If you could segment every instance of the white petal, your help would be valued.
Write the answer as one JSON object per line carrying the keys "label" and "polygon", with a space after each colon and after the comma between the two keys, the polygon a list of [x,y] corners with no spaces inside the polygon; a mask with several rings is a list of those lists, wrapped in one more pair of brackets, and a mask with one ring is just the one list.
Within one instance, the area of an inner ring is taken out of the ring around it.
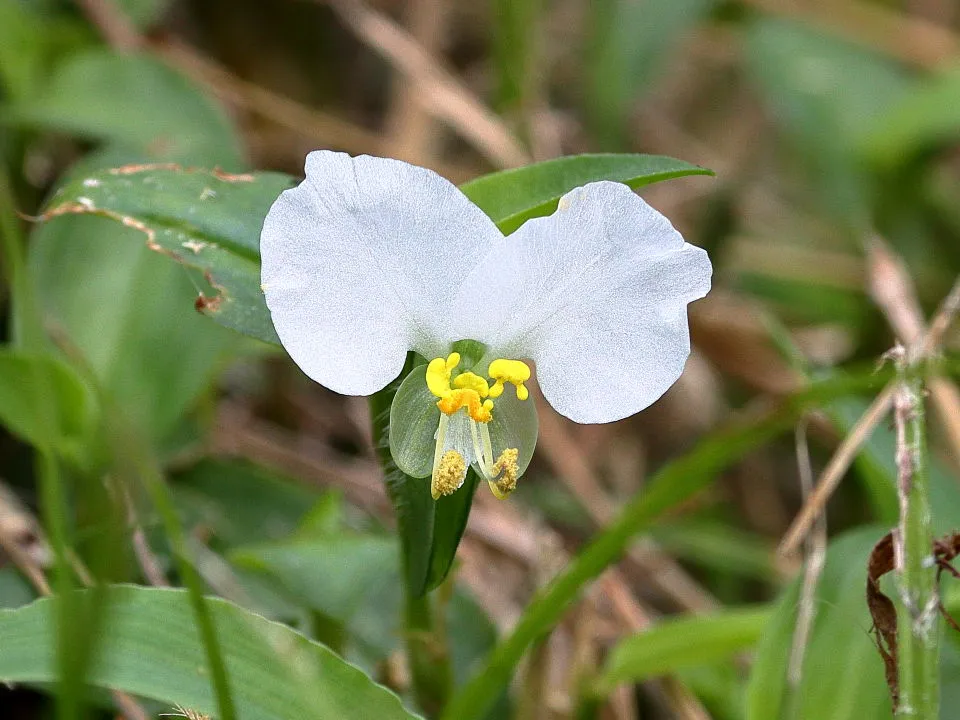
{"label": "white petal", "polygon": [[465,273],[488,250],[490,242],[503,237],[494,224],[451,183],[429,170],[392,160],[317,150],[306,157],[306,181],[282,194],[267,214],[261,237],[262,283],[275,328],[287,352],[307,375],[330,389],[346,394],[368,395],[382,388],[401,371],[406,352],[413,348],[429,357],[444,351],[451,339],[446,328],[447,310]]}
{"label": "white petal", "polygon": [[531,358],[536,362],[536,376],[545,397],[558,412],[580,423],[610,422],[638,412],[658,399],[680,376],[690,349],[685,305],[709,292],[711,268],[706,252],[686,243],[669,221],[622,184],[599,181],[567,193],[554,216],[530,220],[512,235],[497,243],[466,283],[458,301],[461,314],[469,307],[480,309],[479,320],[463,330],[504,357]]}

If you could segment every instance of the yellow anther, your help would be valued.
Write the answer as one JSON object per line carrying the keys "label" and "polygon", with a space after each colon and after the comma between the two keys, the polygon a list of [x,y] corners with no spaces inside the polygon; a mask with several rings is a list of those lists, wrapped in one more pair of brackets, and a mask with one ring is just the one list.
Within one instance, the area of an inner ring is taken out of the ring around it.
{"label": "yellow anther", "polygon": [[442,358],[436,358],[430,361],[427,367],[426,374],[426,381],[428,388],[433,395],[440,398],[446,397],[451,391],[451,387],[450,380],[452,372],[460,362],[461,357],[459,353],[453,352],[446,359]]}
{"label": "yellow anther", "polygon": [[468,389],[476,391],[481,398],[486,398],[489,393],[489,384],[485,379],[473,373],[468,371],[457,376],[453,381],[453,387],[459,389]]}
{"label": "yellow anther", "polygon": [[489,400],[481,402],[481,398],[478,392],[472,389],[457,389],[450,391],[437,402],[437,407],[447,415],[452,415],[461,409],[466,408],[469,415],[475,422],[488,423],[492,418],[493,403]]}
{"label": "yellow anther", "polygon": [[523,361],[503,359],[497,359],[490,363],[488,373],[495,381],[489,390],[489,396],[495,398],[502,394],[506,381],[515,385],[518,399],[525,400],[529,397],[529,392],[523,383],[530,379],[531,373],[530,368]]}
{"label": "yellow anther", "polygon": [[461,487],[466,473],[466,463],[462,455],[454,450],[448,450],[441,458],[437,467],[432,476],[431,487],[431,493],[434,501],[443,496],[452,494]]}
{"label": "yellow anther", "polygon": [[488,481],[491,490],[498,499],[504,499],[517,487],[518,463],[518,450],[514,448],[508,448],[503,451],[492,467],[494,478]]}

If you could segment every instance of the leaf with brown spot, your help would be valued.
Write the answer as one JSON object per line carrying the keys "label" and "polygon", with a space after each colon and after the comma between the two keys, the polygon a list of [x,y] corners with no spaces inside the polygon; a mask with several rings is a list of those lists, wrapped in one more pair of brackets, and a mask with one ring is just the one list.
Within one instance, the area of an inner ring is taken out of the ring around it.
{"label": "leaf with brown spot", "polygon": [[65,215],[95,215],[115,221],[141,232],[147,247],[187,267],[199,270],[216,293],[211,296],[200,291],[195,301],[196,309],[221,324],[269,343],[279,344],[260,289],[259,234],[268,209],[282,191],[296,183],[292,177],[274,173],[229,174],[218,169],[208,170],[164,163],[120,166],[78,178],[59,189],[38,219],[44,222]]}

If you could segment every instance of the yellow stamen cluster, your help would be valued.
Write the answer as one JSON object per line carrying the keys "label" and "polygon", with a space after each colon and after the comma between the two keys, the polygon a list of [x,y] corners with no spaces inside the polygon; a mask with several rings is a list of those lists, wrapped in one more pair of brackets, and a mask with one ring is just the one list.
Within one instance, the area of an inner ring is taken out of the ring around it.
{"label": "yellow stamen cluster", "polygon": [[460,353],[453,352],[446,359],[436,358],[427,365],[426,378],[427,386],[431,393],[440,399],[436,404],[441,411],[449,416],[465,407],[470,417],[476,422],[487,423],[492,419],[493,401],[484,399],[490,394],[488,384],[483,378],[471,372],[462,373],[456,377],[451,386],[451,374],[460,362]]}
{"label": "yellow stamen cluster", "polygon": [[461,486],[466,473],[466,464],[462,455],[454,450],[448,450],[441,458],[432,475],[431,493],[434,500],[453,493]]}
{"label": "yellow stamen cluster", "polygon": [[518,399],[527,400],[530,394],[524,383],[531,378],[530,368],[519,360],[497,359],[490,363],[488,372],[493,384],[470,370],[454,376],[454,372],[461,360],[461,354],[454,352],[445,358],[439,357],[430,361],[426,370],[426,383],[429,390],[438,399],[437,406],[442,413],[436,436],[436,446],[431,486],[431,492],[434,499],[453,493],[462,485],[466,472],[467,460],[459,451],[447,449],[447,429],[453,415],[464,408],[469,416],[472,447],[471,463],[475,464],[497,498],[503,499],[517,487],[519,452],[517,448],[505,448],[495,461],[488,424],[492,419],[493,399],[502,395],[506,382],[515,385]]}
{"label": "yellow stamen cluster", "polygon": [[508,382],[515,385],[518,399],[525,400],[530,396],[528,390],[523,384],[530,379],[531,373],[529,366],[519,360],[497,359],[490,363],[488,373],[495,381],[488,391],[491,398],[498,398],[504,390],[504,383]]}

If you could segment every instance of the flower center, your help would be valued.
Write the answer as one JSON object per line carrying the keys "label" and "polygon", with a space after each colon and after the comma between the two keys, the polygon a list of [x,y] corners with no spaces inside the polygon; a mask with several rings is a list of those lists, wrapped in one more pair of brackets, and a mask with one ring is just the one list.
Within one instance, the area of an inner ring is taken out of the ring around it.
{"label": "flower center", "polygon": [[[515,385],[518,400],[528,400],[529,392],[524,383],[531,378],[530,367],[518,360],[497,359],[490,363],[488,373],[493,383],[470,371],[453,375],[461,360],[461,354],[454,352],[445,358],[439,357],[428,362],[425,379],[428,389],[438,399],[437,406],[442,413],[436,436],[436,446],[431,488],[434,499],[450,494],[461,486],[468,466],[474,461],[498,498],[504,498],[516,488],[518,449],[507,447],[495,458],[488,426],[493,417],[494,400],[503,394],[506,382]],[[460,410],[465,410],[469,427],[469,439],[453,444],[465,447],[452,447],[447,437],[451,421]]]}
{"label": "flower center", "polygon": [[526,400],[530,395],[524,384],[531,376],[530,368],[520,360],[497,359],[490,363],[488,372],[493,382],[492,386],[482,377],[468,370],[453,377],[453,372],[460,363],[461,355],[454,351],[446,358],[435,358],[427,365],[426,382],[431,393],[439,399],[437,405],[441,412],[451,415],[464,408],[475,422],[488,423],[492,418],[493,400],[486,398],[498,398],[503,394],[505,382],[515,385],[518,399]]}

